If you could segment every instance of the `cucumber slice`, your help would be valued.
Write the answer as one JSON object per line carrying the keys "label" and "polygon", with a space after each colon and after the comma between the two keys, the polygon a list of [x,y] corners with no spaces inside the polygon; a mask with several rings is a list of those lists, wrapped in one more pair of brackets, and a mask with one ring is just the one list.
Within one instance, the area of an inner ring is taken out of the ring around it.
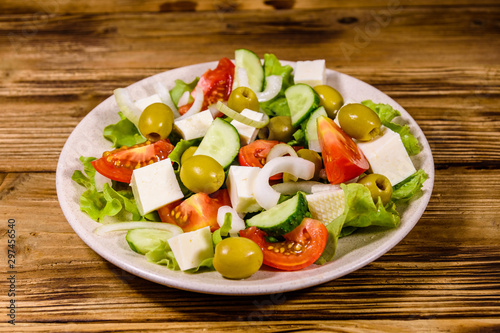
{"label": "cucumber slice", "polygon": [[174,236],[172,232],[165,230],[146,228],[139,229],[133,229],[128,231],[126,236],[126,240],[132,250],[138,253],[143,255],[152,250],[156,248],[160,245],[161,241],[167,242],[168,239]]}
{"label": "cucumber slice", "polygon": [[320,153],[321,151],[317,130],[317,118],[323,115],[327,118],[327,113],[323,106],[321,106],[312,112],[306,124],[305,135],[306,139],[308,143],[308,147],[309,149]]}
{"label": "cucumber slice", "polygon": [[219,118],[216,118],[209,127],[204,137],[193,155],[206,155],[215,159],[223,168],[227,168],[232,162],[238,154],[240,147],[240,139],[239,134],[235,127],[229,123]]}
{"label": "cucumber slice", "polygon": [[307,201],[304,192],[298,192],[294,197],[283,202],[273,207],[254,216],[246,221],[247,226],[254,226],[264,231],[269,235],[273,236],[286,234],[296,228],[302,221],[308,210]]}
{"label": "cucumber slice", "polygon": [[264,69],[262,65],[259,57],[253,52],[249,50],[245,49],[239,49],[235,51],[235,64],[237,67],[241,67],[245,69],[248,77],[248,82],[251,89],[256,93],[262,91],[264,82]]}
{"label": "cucumber slice", "polygon": [[299,125],[304,119],[306,119],[310,112],[318,108],[320,100],[318,94],[314,91],[312,87],[306,84],[299,83],[289,87],[285,91],[285,95],[290,111],[292,121],[292,125],[295,127]]}

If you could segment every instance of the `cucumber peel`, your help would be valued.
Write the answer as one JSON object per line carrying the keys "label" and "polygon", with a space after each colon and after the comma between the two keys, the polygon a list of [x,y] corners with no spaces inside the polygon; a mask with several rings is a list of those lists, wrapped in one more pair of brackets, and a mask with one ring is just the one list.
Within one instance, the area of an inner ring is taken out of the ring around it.
{"label": "cucumber peel", "polygon": [[312,111],[318,108],[320,100],[318,95],[313,89],[313,88],[306,84],[299,83],[289,87],[285,90],[285,94],[288,105],[290,110],[290,114],[292,121],[292,126],[297,127],[301,122],[307,118]]}
{"label": "cucumber peel", "polygon": [[308,211],[308,207],[306,198],[304,192],[298,192],[295,196],[277,205],[254,216],[246,221],[247,226],[254,226],[266,232],[270,236],[274,236],[283,235],[295,229],[302,221]]}

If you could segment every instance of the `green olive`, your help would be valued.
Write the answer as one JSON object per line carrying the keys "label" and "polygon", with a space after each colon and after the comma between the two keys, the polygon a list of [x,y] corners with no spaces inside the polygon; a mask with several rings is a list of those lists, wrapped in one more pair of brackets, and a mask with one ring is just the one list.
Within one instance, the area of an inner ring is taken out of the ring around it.
{"label": "green olive", "polygon": [[341,108],[338,114],[338,121],[343,131],[353,138],[362,141],[370,141],[380,134],[381,121],[377,114],[369,108],[361,104],[355,103],[351,104],[347,104]]}
{"label": "green olive", "polygon": [[318,85],[313,88],[319,96],[320,100],[320,106],[324,107],[327,114],[330,118],[334,119],[338,111],[344,103],[343,97],[337,90],[330,86],[326,85]]}
{"label": "green olive", "polygon": [[183,184],[190,190],[195,193],[202,192],[209,194],[218,190],[222,185],[224,183],[225,177],[224,169],[216,160],[209,156],[203,155],[195,155],[185,160],[186,161],[181,165],[180,172],[180,178]]}
{"label": "green olive", "polygon": [[181,165],[189,158],[193,156],[198,147],[196,146],[191,146],[185,150],[181,156]]}
{"label": "green olive", "polygon": [[323,167],[322,159],[320,155],[315,151],[308,149],[299,149],[301,150],[297,151],[297,155],[302,158],[312,162],[315,164],[315,172],[313,178],[310,180],[318,180],[319,178],[320,171]]}
{"label": "green olive", "polygon": [[223,276],[230,279],[242,279],[250,276],[259,270],[263,262],[263,253],[260,247],[253,241],[247,238],[239,237],[231,237],[223,240],[216,245],[213,263],[215,269]]}
{"label": "green olive", "polygon": [[148,106],[141,114],[138,125],[140,131],[143,136],[152,142],[155,142],[161,139],[164,139],[168,137],[172,130],[174,121],[174,116],[172,110],[166,105],[162,103],[155,103]]}
{"label": "green olive", "polygon": [[232,91],[228,100],[227,105],[230,108],[239,113],[244,109],[248,109],[256,111],[259,111],[260,105],[258,99],[256,95],[250,88],[246,87],[239,87]]}
{"label": "green olive", "polygon": [[277,116],[271,118],[268,125],[269,134],[268,139],[271,140],[276,140],[282,142],[288,142],[292,140],[295,129],[292,125],[291,116]]}
{"label": "green olive", "polygon": [[370,174],[358,180],[358,183],[362,184],[368,188],[375,203],[378,201],[379,196],[385,206],[390,200],[392,195],[392,186],[388,178],[382,175],[378,174]]}

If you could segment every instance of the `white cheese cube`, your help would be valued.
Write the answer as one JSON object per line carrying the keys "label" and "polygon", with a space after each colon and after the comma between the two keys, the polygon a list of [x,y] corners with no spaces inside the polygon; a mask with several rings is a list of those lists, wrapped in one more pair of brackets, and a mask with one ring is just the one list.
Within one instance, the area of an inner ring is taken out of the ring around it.
{"label": "white cheese cube", "polygon": [[383,126],[381,127],[382,135],[369,142],[357,142],[358,147],[363,153],[369,162],[371,171],[374,173],[381,174],[388,178],[392,186],[397,184],[409,176],[413,174],[416,170],[406,150],[399,134]]}
{"label": "white cheese cube", "polygon": [[136,101],[133,103],[142,111],[148,107],[150,105],[156,103],[163,103],[161,99],[158,94],[155,94]]}
{"label": "white cheese cube", "polygon": [[134,170],[132,176],[130,185],[138,208],[141,215],[149,213],[163,206],[179,199],[183,198],[183,194],[181,190],[175,175],[170,159],[166,159],[140,168]]}
{"label": "white cheese cube", "polygon": [[212,114],[210,110],[206,110],[195,114],[187,118],[180,120],[174,120],[174,126],[175,130],[181,135],[184,140],[190,140],[198,138],[205,136],[206,133],[213,121]]}
{"label": "white cheese cube", "polygon": [[232,207],[239,213],[257,212],[263,208],[257,203],[253,193],[253,183],[258,174],[261,169],[259,167],[237,166],[231,166],[228,173],[227,186],[229,193]]}
{"label": "white cheese cube", "polygon": [[194,268],[199,266],[203,260],[214,257],[214,252],[212,240],[212,237],[209,226],[203,228],[190,232],[180,234],[167,240],[168,243],[173,252],[174,256],[178,263],[181,270],[183,271]]}
{"label": "white cheese cube", "polygon": [[325,59],[320,60],[306,61],[297,61],[294,73],[294,79],[295,83],[302,83],[310,85],[312,87],[319,85],[324,85],[326,82],[326,68]]}
{"label": "white cheese cube", "polygon": [[306,195],[306,199],[308,203],[308,205],[312,218],[317,220],[321,222],[326,226],[331,223],[334,219],[343,214],[345,206],[345,198],[344,191],[341,189],[330,191],[324,191],[312,194]]}
{"label": "white cheese cube", "polygon": [[[235,120],[232,120],[231,123],[237,130],[239,134],[242,146],[250,143],[254,141],[259,131],[257,128],[247,125]],[[257,112],[249,109],[245,109],[241,111],[241,115],[242,115],[253,120],[259,121],[262,120],[263,116],[262,112]]]}

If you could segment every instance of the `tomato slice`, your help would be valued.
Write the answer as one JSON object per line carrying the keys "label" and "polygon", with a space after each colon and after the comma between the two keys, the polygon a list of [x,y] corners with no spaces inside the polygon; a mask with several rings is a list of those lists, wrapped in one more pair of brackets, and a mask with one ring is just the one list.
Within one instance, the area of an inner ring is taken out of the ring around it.
{"label": "tomato slice", "polygon": [[[272,148],[276,145],[281,142],[273,140],[256,140],[251,143],[240,148],[238,156],[239,164],[243,166],[247,166],[258,167],[262,168],[266,162],[267,156]],[[271,180],[278,180],[282,179],[282,173],[270,177]],[[291,146],[296,152],[304,147],[298,146]]]}
{"label": "tomato slice", "polygon": [[352,179],[360,175],[369,168],[369,163],[362,152],[357,146],[355,142],[330,118],[322,116],[318,118],[318,136],[328,181],[333,184],[338,184]]}
{"label": "tomato slice", "polygon": [[96,170],[98,172],[104,176],[113,180],[126,183],[130,183],[133,170],[136,168],[144,166],[167,158],[174,147],[166,138],[153,143],[148,142],[130,147],[124,146],[115,150],[104,152],[101,158],[93,161],[92,164]]}
{"label": "tomato slice", "polygon": [[[195,89],[202,89],[204,94],[204,101],[201,109],[204,110],[210,105],[215,103],[220,100],[228,100],[232,90],[232,86],[234,77],[235,67],[231,60],[227,58],[222,58],[219,62],[216,68],[212,70],[210,69],[201,76],[195,88],[192,93],[192,96],[195,97]],[[192,103],[179,107],[179,113],[182,115],[188,111],[192,104]]]}
{"label": "tomato slice", "polygon": [[177,201],[162,207],[158,211],[160,217],[163,222],[174,224],[182,228],[184,232],[193,231],[208,226],[210,226],[212,232],[218,229],[219,227],[217,220],[218,209],[222,206],[231,205],[229,195],[227,189],[223,189],[217,191],[210,195],[201,192],[193,195],[187,199]]}
{"label": "tomato slice", "polygon": [[290,232],[284,235],[285,241],[274,243],[267,242],[264,238],[268,235],[263,231],[255,227],[251,227],[247,229],[240,231],[240,236],[248,238],[257,243],[263,252],[263,263],[268,266],[283,270],[292,271],[304,268],[314,263],[322,254],[328,239],[328,232],[325,226],[319,221],[309,218],[305,218],[300,225]]}
{"label": "tomato slice", "polygon": [[259,167],[262,168],[266,162],[267,155],[272,148],[280,142],[273,140],[256,140],[251,143],[240,148],[238,157],[240,165],[245,166]]}

